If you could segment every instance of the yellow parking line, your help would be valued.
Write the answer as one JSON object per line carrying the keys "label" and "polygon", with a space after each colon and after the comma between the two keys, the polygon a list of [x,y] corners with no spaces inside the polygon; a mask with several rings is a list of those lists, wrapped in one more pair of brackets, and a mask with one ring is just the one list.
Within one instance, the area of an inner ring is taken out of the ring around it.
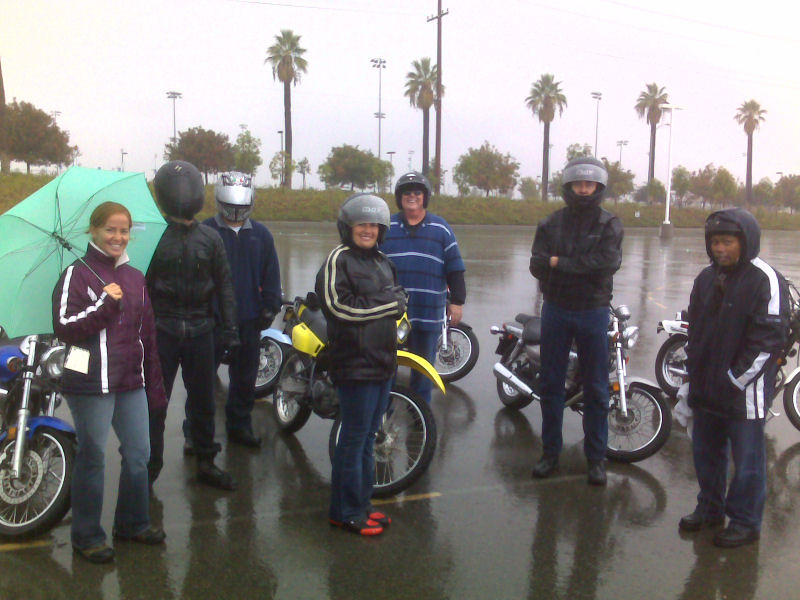
{"label": "yellow parking line", "polygon": [[378,499],[373,499],[371,503],[375,505],[384,504],[389,504],[430,499],[443,496],[438,492],[432,492],[430,493],[407,495],[402,497],[398,497],[380,500]]}
{"label": "yellow parking line", "polygon": [[29,542],[17,543],[0,544],[0,552],[5,552],[26,549],[32,548],[47,547],[52,545],[52,542],[48,540],[40,540],[38,541],[33,541]]}

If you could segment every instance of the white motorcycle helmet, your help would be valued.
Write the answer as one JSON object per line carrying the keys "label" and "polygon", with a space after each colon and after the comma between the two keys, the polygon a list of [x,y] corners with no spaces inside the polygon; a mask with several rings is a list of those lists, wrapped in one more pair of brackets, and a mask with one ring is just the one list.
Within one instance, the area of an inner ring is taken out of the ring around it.
{"label": "white motorcycle helmet", "polygon": [[251,215],[254,205],[255,194],[251,176],[240,172],[233,171],[221,173],[215,187],[215,197],[218,213],[227,221],[239,223],[244,221]]}

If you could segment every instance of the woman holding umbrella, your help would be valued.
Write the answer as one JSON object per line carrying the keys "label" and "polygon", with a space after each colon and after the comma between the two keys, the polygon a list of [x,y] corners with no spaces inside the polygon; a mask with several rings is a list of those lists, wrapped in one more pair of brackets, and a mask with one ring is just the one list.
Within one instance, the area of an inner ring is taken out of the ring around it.
{"label": "woman holding umbrella", "polygon": [[127,207],[114,202],[103,202],[92,212],[89,231],[91,239],[85,256],[66,268],[53,291],[53,324],[55,334],[68,344],[61,386],[71,412],[77,433],[78,446],[71,487],[73,517],[70,537],[75,552],[91,562],[104,563],[113,560],[115,551],[106,544],[106,535],[100,523],[103,500],[105,445],[112,425],[120,442],[122,464],[113,530],[114,538],[148,544],[161,544],[165,538],[163,530],[150,525],[148,480],[149,436],[148,403],[152,409],[167,406],[156,345],[154,319],[143,274],[128,264],[127,246],[133,221]]}

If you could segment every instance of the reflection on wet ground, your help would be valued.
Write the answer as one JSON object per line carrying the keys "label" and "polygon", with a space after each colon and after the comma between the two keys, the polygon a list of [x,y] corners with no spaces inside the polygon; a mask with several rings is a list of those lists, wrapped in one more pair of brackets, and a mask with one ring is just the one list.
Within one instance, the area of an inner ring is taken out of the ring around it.
{"label": "reflection on wet ground", "polygon": [[[616,598],[796,598],[799,581],[794,559],[800,545],[795,525],[800,515],[800,435],[782,415],[768,423],[769,491],[762,538],[757,546],[725,551],[711,546],[711,531],[684,538],[677,533],[678,518],[693,508],[696,489],[688,437],[678,425],[660,453],[636,465],[610,465],[608,487],[600,490],[586,485],[580,418],[566,414],[561,474],[545,481],[532,481],[529,471],[541,450],[539,409],[534,404],[518,412],[501,407],[491,372],[495,342],[487,329],[521,311],[537,311],[539,299],[527,266],[533,230],[501,227],[455,227],[467,263],[469,296],[464,315],[478,334],[482,355],[471,374],[432,399],[440,439],[430,471],[405,494],[382,505],[395,522],[379,539],[362,539],[329,527],[326,520],[330,466],[326,448],[331,422],[314,417],[295,437],[277,434],[268,402],[257,404],[254,423],[267,442],[258,451],[226,446],[223,423],[218,420],[221,462],[238,477],[240,490],[224,494],[196,484],[192,462],[182,456],[180,425],[185,394],[178,384],[170,407],[165,469],[156,486],[152,508],[154,521],[163,522],[168,538],[164,549],[117,543],[117,564],[100,568],[73,557],[69,543],[69,517],[47,537],[29,544],[0,546],[0,598],[335,598]],[[615,280],[615,303],[627,303],[642,333],[628,371],[652,380],[655,355],[665,336],[656,334],[656,323],[686,305],[692,280],[706,260],[700,232],[678,230],[672,242],[661,243],[655,230],[628,230],[623,267]],[[308,292],[324,256],[337,241],[333,224],[274,224],[287,295]],[[793,279],[800,280],[800,258],[795,254],[799,234],[766,232],[761,255]],[[106,484],[107,498],[114,498],[117,468],[112,467]],[[104,524],[110,528],[113,502],[106,502]],[[109,462],[117,463],[115,441],[109,443]]]}

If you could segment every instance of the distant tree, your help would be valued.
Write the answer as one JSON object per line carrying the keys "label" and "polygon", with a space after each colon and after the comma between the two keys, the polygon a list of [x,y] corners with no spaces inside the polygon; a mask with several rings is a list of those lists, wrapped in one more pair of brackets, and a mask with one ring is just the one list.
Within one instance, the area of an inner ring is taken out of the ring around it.
{"label": "distant tree", "polygon": [[198,126],[178,133],[178,140],[167,144],[165,148],[165,160],[183,160],[191,163],[205,175],[205,183],[208,184],[208,174],[232,170],[235,163],[235,151],[227,135],[219,133]]}
{"label": "distant tree", "polygon": [[[292,165],[293,145],[291,114],[291,85],[299,83],[301,74],[307,72],[307,60],[302,56],[307,50],[299,46],[301,36],[295,34],[290,30],[285,29],[275,36],[275,42],[267,51],[267,57],[264,63],[271,63],[273,76],[283,83],[284,89],[284,118],[285,152],[287,156],[285,163],[286,168]],[[287,172],[284,176],[283,183],[285,187],[291,188],[291,173]]]}
{"label": "distant tree", "polygon": [[663,184],[657,179],[652,179],[652,180],[639,188],[636,192],[634,197],[637,202],[649,204],[658,203],[664,203],[666,196],[666,190]]}
{"label": "distant tree", "polygon": [[254,137],[247,128],[238,135],[234,149],[234,168],[238,171],[252,175],[254,175],[259,166],[263,163],[260,154],[260,149],[261,143],[260,139]]}
{"label": "distant tree", "polygon": [[672,172],[671,190],[675,192],[678,206],[681,206],[685,203],[686,197],[689,193],[691,188],[691,173],[684,166],[677,166]]}
{"label": "distant tree", "polygon": [[777,208],[774,203],[774,186],[771,180],[765,177],[760,180],[753,188],[753,203],[757,206],[770,207]]}
{"label": "distant tree", "polygon": [[721,207],[724,207],[726,203],[733,204],[733,201],[737,194],[738,188],[737,182],[731,173],[723,167],[720,167],[714,175],[711,186],[712,200]]}
{"label": "distant tree", "polygon": [[691,178],[690,191],[696,197],[701,199],[702,207],[704,210],[707,201],[712,201],[713,194],[712,185],[717,168],[711,163],[701,170],[696,171],[692,173]]}
{"label": "distant tree", "polygon": [[560,82],[554,82],[554,74],[543,74],[538,81],[533,83],[529,95],[525,100],[526,105],[544,126],[543,151],[542,192],[542,198],[548,199],[549,151],[550,124],[555,117],[556,110],[560,116],[567,105],[567,100],[560,87]]}
{"label": "distant tree", "polygon": [[668,102],[668,95],[663,87],[660,88],[656,83],[646,84],[646,90],[640,93],[634,108],[640,118],[646,118],[646,122],[650,125],[650,143],[648,177],[648,182],[654,179],[656,130],[662,115],[662,106]]}
{"label": "distant tree", "polygon": [[747,137],[747,161],[746,165],[745,200],[745,206],[749,207],[753,200],[752,177],[753,133],[765,119],[766,110],[761,108],[759,103],[754,100],[750,100],[743,103],[738,109],[734,119],[743,127]]}
{"label": "distant tree", "polygon": [[282,178],[288,175],[290,177],[297,168],[298,164],[294,161],[290,161],[288,153],[279,151],[274,154],[272,159],[269,164],[269,168],[272,179],[280,182]]}
{"label": "distant tree", "polygon": [[428,176],[429,168],[429,139],[430,119],[429,112],[435,101],[435,94],[437,74],[437,65],[431,66],[431,59],[427,57],[412,62],[412,70],[406,74],[405,90],[404,95],[409,98],[410,106],[421,109],[423,116],[423,137],[422,160],[422,173]]}
{"label": "distant tree", "polygon": [[72,154],[73,148],[69,146],[69,139],[67,133],[58,128],[51,116],[27,102],[19,102],[15,100],[5,108],[5,131],[4,136],[8,155],[11,160],[17,160],[26,163],[26,170],[28,174],[32,165],[46,165],[53,164],[60,165],[68,163]]}
{"label": "distant tree", "polygon": [[519,190],[525,200],[541,200],[540,185],[533,177],[524,177],[520,179]]}
{"label": "distant tree", "polygon": [[297,162],[297,171],[301,174],[303,183],[302,184],[302,188],[305,189],[306,185],[306,177],[311,171],[310,164],[307,158],[304,158]]}
{"label": "distant tree", "polygon": [[566,157],[567,162],[576,158],[587,157],[593,156],[593,149],[591,145],[575,143],[567,146]]}
{"label": "distant tree", "polygon": [[2,65],[0,62],[0,173],[10,173],[10,157],[8,149],[8,134],[6,120],[6,115],[7,111],[2,70]]}
{"label": "distant tree", "polygon": [[486,141],[479,149],[469,148],[466,154],[462,155],[453,169],[453,177],[460,191],[467,187],[474,187],[483,191],[487,197],[491,192],[496,190],[499,194],[510,194],[516,185],[518,178],[519,163],[509,154],[503,155]]}
{"label": "distant tree", "polygon": [[776,205],[782,206],[788,208],[792,213],[800,208],[800,175],[785,175],[780,178],[775,187],[774,192]]}
{"label": "distant tree", "polygon": [[384,181],[391,177],[392,169],[390,162],[379,159],[373,155],[371,151],[363,151],[356,146],[344,145],[332,148],[325,162],[318,167],[318,174],[327,187],[348,186],[352,189],[365,189],[370,186],[378,186]]}
{"label": "distant tree", "polygon": [[[563,198],[563,171],[554,171],[550,176],[550,184],[549,189],[552,190],[549,194],[550,197],[555,198]],[[544,199],[549,202],[550,198],[549,197]]]}
{"label": "distant tree", "polygon": [[606,196],[615,200],[615,205],[621,197],[634,192],[634,173],[623,169],[618,161],[611,163],[605,158],[601,158],[604,164],[608,173],[608,182],[606,188]]}

